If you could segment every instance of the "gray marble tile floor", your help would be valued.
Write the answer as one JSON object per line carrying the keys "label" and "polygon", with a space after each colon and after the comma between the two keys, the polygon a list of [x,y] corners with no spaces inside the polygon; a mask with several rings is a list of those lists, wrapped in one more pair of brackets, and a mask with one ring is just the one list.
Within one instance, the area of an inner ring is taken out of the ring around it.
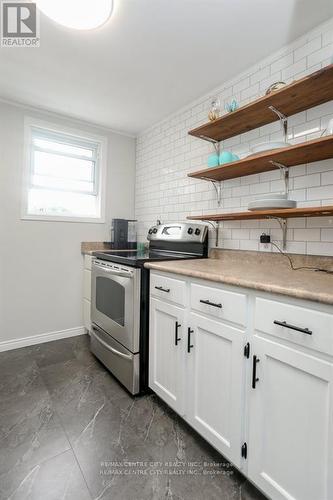
{"label": "gray marble tile floor", "polygon": [[0,500],[177,500],[265,500],[263,496],[219,454],[159,399],[153,394],[132,398],[89,351],[89,337],[82,336],[0,353]]}

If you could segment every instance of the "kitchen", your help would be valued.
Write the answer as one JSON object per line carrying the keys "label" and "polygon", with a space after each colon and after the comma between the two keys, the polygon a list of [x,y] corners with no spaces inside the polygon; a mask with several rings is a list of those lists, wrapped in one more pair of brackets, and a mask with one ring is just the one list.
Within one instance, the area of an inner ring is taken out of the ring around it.
{"label": "kitchen", "polygon": [[106,23],[87,14],[64,21],[65,11],[48,10],[48,1],[37,1],[39,47],[0,47],[0,174],[2,191],[0,293],[0,499],[216,498],[328,500],[333,498],[332,450],[333,218],[333,12],[331,2],[298,0],[282,6],[275,2],[217,2],[213,1],[153,2],[114,2]]}

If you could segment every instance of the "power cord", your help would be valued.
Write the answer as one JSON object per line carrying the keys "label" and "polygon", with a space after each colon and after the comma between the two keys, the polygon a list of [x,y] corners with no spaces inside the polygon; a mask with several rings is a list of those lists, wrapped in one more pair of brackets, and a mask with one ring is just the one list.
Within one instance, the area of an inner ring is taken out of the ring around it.
{"label": "power cord", "polygon": [[284,253],[280,248],[275,242],[271,241],[271,245],[273,245],[280,253],[281,254],[288,259],[290,266],[293,271],[304,270],[311,270],[317,272],[321,272],[329,274],[333,274],[333,271],[328,270],[314,267],[310,267],[304,266],[295,267],[291,258],[288,254]]}

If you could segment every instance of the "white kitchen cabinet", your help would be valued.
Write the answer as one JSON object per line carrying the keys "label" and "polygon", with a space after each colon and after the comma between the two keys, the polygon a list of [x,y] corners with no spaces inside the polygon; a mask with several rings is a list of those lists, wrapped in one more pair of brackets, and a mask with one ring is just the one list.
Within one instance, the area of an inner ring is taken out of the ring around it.
{"label": "white kitchen cabinet", "polygon": [[169,406],[182,415],[184,412],[184,395],[183,391],[184,373],[183,353],[185,318],[185,311],[181,308],[155,298],[150,301],[150,330],[149,353],[149,385]]}
{"label": "white kitchen cabinet", "polygon": [[[333,500],[333,310],[331,306],[214,283],[198,279],[184,278],[182,288],[185,292],[184,307],[178,307],[165,300],[151,298],[152,310],[150,341],[151,388],[181,415],[200,434],[237,467],[272,500]],[[175,321],[182,323],[180,347],[172,345]],[[169,278],[180,279],[171,274]]]}
{"label": "white kitchen cabinet", "polygon": [[291,500],[329,500],[333,498],[332,479],[332,454],[333,410],[332,405],[333,365],[329,362],[317,358],[311,355],[263,338],[255,338],[252,345],[252,351],[256,357],[253,362],[257,369],[251,374],[257,381],[251,379],[248,472],[250,479],[256,484],[272,499]]}
{"label": "white kitchen cabinet", "polygon": [[188,359],[187,384],[188,388],[187,419],[191,426],[195,429],[226,457],[236,465],[240,466],[241,458],[242,400],[244,365],[244,332],[225,324],[205,318],[197,314],[191,313],[189,318],[190,332],[190,351],[187,355]]}
{"label": "white kitchen cabinet", "polygon": [[92,260],[92,256],[88,255],[84,255],[84,259],[83,282],[83,322],[84,326],[89,333],[91,329],[91,276]]}

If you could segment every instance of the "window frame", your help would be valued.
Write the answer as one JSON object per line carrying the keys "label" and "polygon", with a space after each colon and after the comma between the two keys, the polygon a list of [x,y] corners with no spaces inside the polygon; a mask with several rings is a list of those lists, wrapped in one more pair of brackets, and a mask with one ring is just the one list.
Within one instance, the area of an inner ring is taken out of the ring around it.
{"label": "window frame", "polygon": [[[52,123],[26,116],[24,120],[24,149],[23,188],[21,218],[23,220],[47,221],[70,222],[93,223],[105,223],[105,217],[106,195],[105,191],[106,181],[107,141],[107,137],[88,133],[81,129],[75,129],[56,123]],[[66,216],[64,215],[32,214],[28,213],[28,201],[29,191],[32,186],[31,179],[33,172],[33,153],[36,148],[33,144],[32,139],[34,130],[39,130],[41,134],[47,138],[68,136],[68,143],[80,146],[91,144],[96,144],[95,181],[95,190],[93,194],[96,196],[97,209],[98,213],[95,217],[86,217],[71,215]]]}

